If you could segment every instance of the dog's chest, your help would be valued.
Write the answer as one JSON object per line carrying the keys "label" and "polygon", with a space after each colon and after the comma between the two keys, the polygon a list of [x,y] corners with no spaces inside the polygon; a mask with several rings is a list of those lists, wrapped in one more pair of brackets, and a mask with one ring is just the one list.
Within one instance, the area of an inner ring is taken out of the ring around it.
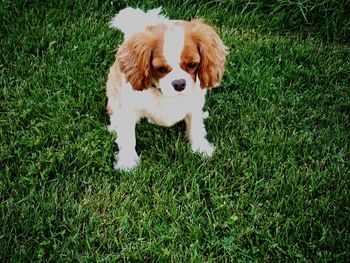
{"label": "dog's chest", "polygon": [[187,96],[180,96],[176,97],[153,97],[148,100],[144,105],[144,107],[141,111],[141,117],[146,117],[150,123],[151,123],[163,126],[171,126],[180,121],[184,119],[186,115],[190,112],[193,105],[191,105],[191,98]]}

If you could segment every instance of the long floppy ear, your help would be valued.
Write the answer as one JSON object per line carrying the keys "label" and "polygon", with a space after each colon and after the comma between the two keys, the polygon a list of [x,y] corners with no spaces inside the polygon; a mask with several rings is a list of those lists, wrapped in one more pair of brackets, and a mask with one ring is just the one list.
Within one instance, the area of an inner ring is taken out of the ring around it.
{"label": "long floppy ear", "polygon": [[204,23],[200,20],[191,20],[192,28],[191,33],[192,37],[197,44],[201,59],[198,70],[198,75],[202,88],[209,88],[217,87],[220,83],[223,76],[226,58],[227,52],[228,54],[228,49],[213,28]]}
{"label": "long floppy ear", "polygon": [[145,32],[140,32],[133,35],[124,42],[119,48],[116,56],[121,72],[125,74],[127,80],[132,86],[134,90],[141,90],[149,88],[152,84],[151,56],[155,41],[153,35]]}

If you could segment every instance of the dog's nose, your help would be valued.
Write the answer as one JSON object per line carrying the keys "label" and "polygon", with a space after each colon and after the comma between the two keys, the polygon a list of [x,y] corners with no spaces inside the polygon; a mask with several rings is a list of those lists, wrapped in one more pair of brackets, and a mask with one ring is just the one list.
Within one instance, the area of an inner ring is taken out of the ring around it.
{"label": "dog's nose", "polygon": [[177,79],[179,80],[175,80],[171,82],[171,83],[175,90],[179,92],[185,89],[186,84],[186,80],[184,79]]}

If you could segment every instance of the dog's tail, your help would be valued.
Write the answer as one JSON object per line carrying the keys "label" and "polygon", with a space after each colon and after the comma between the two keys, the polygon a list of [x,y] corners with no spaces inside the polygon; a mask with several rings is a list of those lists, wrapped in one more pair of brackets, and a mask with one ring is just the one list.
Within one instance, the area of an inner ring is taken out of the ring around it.
{"label": "dog's tail", "polygon": [[110,22],[109,25],[112,28],[120,29],[119,30],[124,33],[125,38],[129,37],[131,34],[144,31],[146,26],[159,23],[166,23],[167,19],[166,17],[160,14],[162,8],[153,9],[146,12],[140,9],[135,9],[130,7],[126,7],[128,8],[123,9],[117,14],[114,17]]}

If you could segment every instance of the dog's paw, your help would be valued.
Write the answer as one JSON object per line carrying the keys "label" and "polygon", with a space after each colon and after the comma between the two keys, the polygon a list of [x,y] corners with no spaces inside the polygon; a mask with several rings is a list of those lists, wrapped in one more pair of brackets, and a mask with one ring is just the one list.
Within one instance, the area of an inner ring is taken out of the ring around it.
{"label": "dog's paw", "polygon": [[129,172],[136,168],[139,162],[139,158],[136,152],[137,151],[135,151],[128,153],[122,152],[118,153],[116,157],[116,162],[114,162],[114,167],[116,170],[120,170]]}
{"label": "dog's paw", "polygon": [[207,158],[212,156],[214,152],[215,148],[213,145],[206,140],[202,140],[204,141],[193,143],[192,143],[191,147],[193,151],[198,153],[202,155]]}

